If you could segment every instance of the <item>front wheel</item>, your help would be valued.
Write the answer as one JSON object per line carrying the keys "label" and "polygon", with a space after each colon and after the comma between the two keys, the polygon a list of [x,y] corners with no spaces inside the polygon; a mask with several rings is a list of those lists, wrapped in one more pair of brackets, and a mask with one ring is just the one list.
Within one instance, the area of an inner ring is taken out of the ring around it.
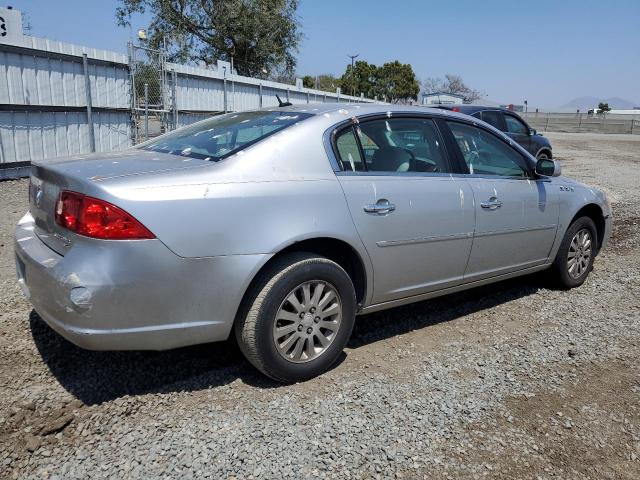
{"label": "front wheel", "polygon": [[577,219],[569,226],[552,266],[553,271],[556,279],[561,286],[565,288],[572,288],[582,285],[586,279],[593,266],[594,259],[597,252],[597,232],[596,227],[592,219],[586,216]]}
{"label": "front wheel", "polygon": [[279,259],[258,278],[235,325],[235,334],[241,349],[247,359],[262,372],[274,380],[290,383],[306,380],[324,372],[335,363],[349,339],[355,319],[356,305],[355,291],[349,275],[336,263],[326,258],[306,253],[295,253]]}

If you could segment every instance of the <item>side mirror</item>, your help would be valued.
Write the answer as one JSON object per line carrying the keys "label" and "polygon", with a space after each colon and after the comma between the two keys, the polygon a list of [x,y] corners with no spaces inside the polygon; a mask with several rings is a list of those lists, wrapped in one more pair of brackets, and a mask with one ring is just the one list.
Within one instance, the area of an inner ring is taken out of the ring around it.
{"label": "side mirror", "polygon": [[546,158],[542,158],[537,161],[535,169],[535,172],[537,175],[549,177],[556,177],[561,175],[561,167],[559,162],[557,161]]}
{"label": "side mirror", "polygon": [[529,132],[531,136],[536,135],[537,135],[537,133],[536,129],[532,128],[531,127]]}

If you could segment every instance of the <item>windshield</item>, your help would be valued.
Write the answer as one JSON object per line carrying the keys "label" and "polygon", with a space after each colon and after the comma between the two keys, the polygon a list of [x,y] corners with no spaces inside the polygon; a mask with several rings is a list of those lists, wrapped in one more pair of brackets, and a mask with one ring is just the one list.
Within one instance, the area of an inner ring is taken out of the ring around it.
{"label": "windshield", "polygon": [[222,115],[182,128],[140,145],[142,149],[214,161],[219,160],[253,144],[268,136],[313,115],[312,114],[300,112],[256,111]]}

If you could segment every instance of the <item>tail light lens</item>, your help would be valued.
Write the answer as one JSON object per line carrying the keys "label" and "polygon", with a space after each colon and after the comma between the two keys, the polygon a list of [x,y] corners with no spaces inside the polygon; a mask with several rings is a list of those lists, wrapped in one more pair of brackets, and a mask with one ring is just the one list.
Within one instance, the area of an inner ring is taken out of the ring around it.
{"label": "tail light lens", "polygon": [[156,237],[146,227],[125,211],[108,202],[75,192],[67,191],[61,191],[56,205],[55,218],[56,223],[69,230],[84,236],[101,239],[121,240],[126,239],[152,239]]}
{"label": "tail light lens", "polygon": [[460,112],[460,108],[458,107],[453,107],[452,110],[454,112]]}

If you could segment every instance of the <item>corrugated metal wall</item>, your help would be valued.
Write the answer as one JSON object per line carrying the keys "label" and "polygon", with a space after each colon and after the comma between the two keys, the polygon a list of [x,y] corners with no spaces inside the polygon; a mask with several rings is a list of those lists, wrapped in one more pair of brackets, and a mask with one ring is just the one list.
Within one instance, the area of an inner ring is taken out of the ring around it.
{"label": "corrugated metal wall", "polygon": [[[87,108],[87,77],[91,96],[93,134],[96,152],[126,148],[132,145],[131,86],[128,57],[122,54],[28,36],[24,36],[20,42],[0,43],[0,163],[8,164],[91,152],[91,139]],[[172,87],[167,93],[171,105],[167,107],[167,116],[178,110],[177,126],[185,125],[224,111],[237,111],[278,105],[276,95],[293,103],[303,103],[349,101],[372,101],[366,99],[341,95],[336,92],[322,92],[295,86],[228,74],[223,68],[209,69],[166,63],[168,85],[175,78],[175,104]],[[87,75],[84,70],[83,53],[87,55]]]}
{"label": "corrugated metal wall", "polygon": [[[15,111],[11,112],[1,111],[0,116],[0,163],[31,161],[90,152],[88,128],[86,113],[78,112]],[[130,132],[130,115],[126,112],[99,112],[93,112],[93,123],[96,151],[100,152],[125,148],[131,145]]]}

